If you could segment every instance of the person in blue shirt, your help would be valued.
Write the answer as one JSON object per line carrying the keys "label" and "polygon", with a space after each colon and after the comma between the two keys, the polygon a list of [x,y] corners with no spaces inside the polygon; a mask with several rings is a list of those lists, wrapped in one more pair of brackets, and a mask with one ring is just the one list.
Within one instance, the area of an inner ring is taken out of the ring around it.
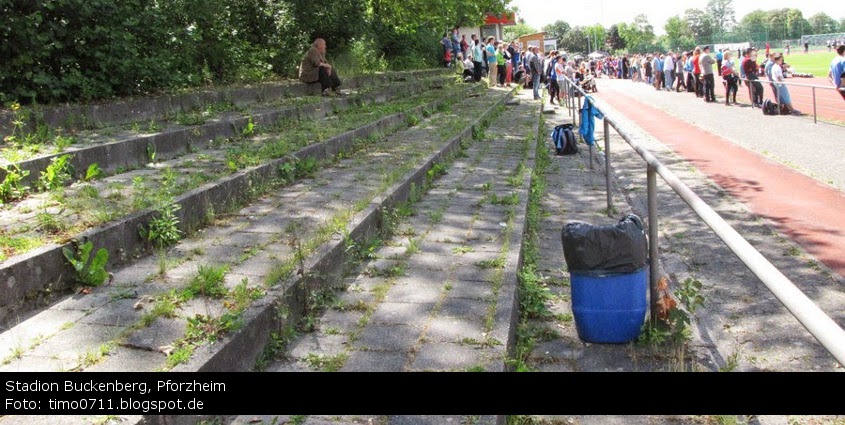
{"label": "person in blue shirt", "polygon": [[719,49],[715,56],[716,56],[717,70],[721,70],[722,66],[723,56],[723,49]]}
{"label": "person in blue shirt", "polygon": [[839,45],[836,50],[837,56],[832,60],[828,77],[844,100],[845,100],[845,45]]}
{"label": "person in blue shirt", "polygon": [[480,41],[474,33],[472,36],[472,50],[473,72],[474,74],[473,79],[476,83],[480,81],[482,77],[482,66],[483,55],[482,46]]}
{"label": "person in blue shirt", "polygon": [[493,36],[489,36],[485,48],[486,49],[488,70],[489,82],[490,87],[496,86],[498,77],[497,74],[497,61],[496,54],[498,47],[498,43]]}
{"label": "person in blue shirt", "polygon": [[686,52],[686,61],[684,66],[684,70],[686,74],[686,87],[688,92],[695,92],[695,81],[693,71],[694,71],[693,60],[693,52]]}
{"label": "person in blue shirt", "polygon": [[662,55],[659,54],[659,52],[655,52],[655,56],[653,60],[654,78],[654,86],[656,90],[660,90],[661,86],[665,85],[664,84],[663,65]]}

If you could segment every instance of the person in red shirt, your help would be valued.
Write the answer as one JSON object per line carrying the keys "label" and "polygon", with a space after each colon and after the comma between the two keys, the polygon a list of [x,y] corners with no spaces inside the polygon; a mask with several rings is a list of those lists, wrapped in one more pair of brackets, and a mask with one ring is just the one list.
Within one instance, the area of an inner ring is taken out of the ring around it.
{"label": "person in red shirt", "polygon": [[701,70],[699,62],[701,50],[698,46],[694,51],[692,62],[693,66],[693,72],[695,88],[696,96],[699,98],[703,97],[703,84],[701,80]]}
{"label": "person in red shirt", "polygon": [[749,89],[751,92],[752,106],[761,107],[763,100],[763,87],[759,81],[759,70],[756,61],[756,53],[749,47],[745,52],[741,66],[744,74],[749,82]]}

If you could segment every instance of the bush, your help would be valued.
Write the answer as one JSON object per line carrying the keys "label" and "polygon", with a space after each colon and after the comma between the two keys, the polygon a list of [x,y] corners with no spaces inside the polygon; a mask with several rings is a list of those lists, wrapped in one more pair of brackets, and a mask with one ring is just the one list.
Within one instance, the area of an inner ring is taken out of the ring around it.
{"label": "bush", "polygon": [[269,75],[271,68],[267,60],[269,40],[263,33],[273,34],[273,16],[267,16],[263,0],[124,0],[117,2],[109,0],[61,0],[38,2],[27,0],[0,0],[0,12],[6,22],[0,26],[0,36],[5,40],[0,47],[0,100],[18,99],[29,103],[96,99],[145,93],[162,89],[203,84],[262,79]]}
{"label": "bush", "polygon": [[445,22],[460,21],[456,16],[436,16],[436,22],[417,20],[418,13],[409,13],[411,6],[400,2],[371,4],[350,0],[327,0],[318,4],[300,0],[56,0],[44,1],[22,0],[0,0],[0,40],[0,102],[44,103],[102,99],[212,84],[259,81],[276,74],[296,79],[301,58],[315,37],[327,39],[330,58],[335,59],[351,73],[421,68],[436,65],[440,58],[439,36],[434,28],[442,28]]}

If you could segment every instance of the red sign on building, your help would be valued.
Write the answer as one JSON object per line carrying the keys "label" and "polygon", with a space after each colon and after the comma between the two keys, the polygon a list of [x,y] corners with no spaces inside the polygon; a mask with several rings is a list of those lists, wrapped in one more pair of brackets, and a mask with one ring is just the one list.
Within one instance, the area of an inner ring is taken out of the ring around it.
{"label": "red sign on building", "polygon": [[515,17],[515,13],[505,13],[501,15],[487,14],[485,18],[485,25],[494,25],[498,24],[503,25],[516,25]]}

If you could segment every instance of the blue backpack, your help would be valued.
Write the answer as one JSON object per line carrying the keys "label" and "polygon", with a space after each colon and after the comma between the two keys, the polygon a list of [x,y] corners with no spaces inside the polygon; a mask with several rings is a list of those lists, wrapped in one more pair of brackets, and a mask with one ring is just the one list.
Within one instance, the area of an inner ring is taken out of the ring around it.
{"label": "blue backpack", "polygon": [[563,124],[555,127],[551,135],[552,141],[555,146],[556,154],[559,155],[573,155],[578,153],[577,142],[576,137],[573,131],[573,124]]}

